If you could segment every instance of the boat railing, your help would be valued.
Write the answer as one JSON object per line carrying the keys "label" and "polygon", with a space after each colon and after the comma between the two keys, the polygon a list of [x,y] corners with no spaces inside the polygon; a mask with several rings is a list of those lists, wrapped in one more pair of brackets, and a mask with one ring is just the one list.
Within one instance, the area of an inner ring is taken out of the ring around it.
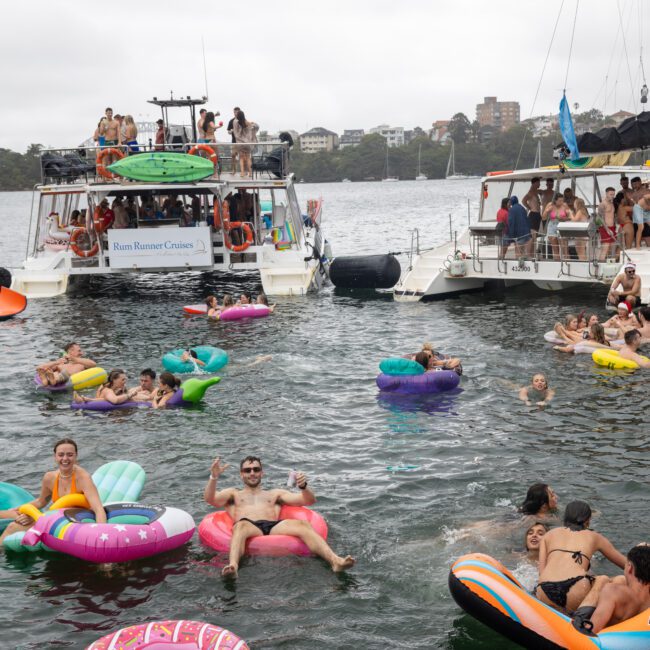
{"label": "boat railing", "polygon": [[250,153],[253,176],[267,175],[276,178],[284,178],[290,174],[290,147],[288,143],[280,141],[270,141],[250,144],[226,142],[198,143],[180,141],[132,146],[125,145],[95,146],[83,146],[71,148],[42,149],[40,153],[41,184],[60,184],[120,181],[106,168],[120,156],[111,149],[118,151],[124,156],[152,152],[196,153],[209,158],[214,157],[217,174],[240,172],[239,155]]}
{"label": "boat railing", "polygon": [[521,242],[514,241],[505,234],[503,223],[495,221],[483,221],[470,225],[470,248],[473,267],[476,273],[483,273],[483,261],[496,261],[498,272],[506,275],[511,271],[532,271],[536,273],[540,272],[540,265],[549,262],[560,262],[559,276],[570,276],[582,279],[592,278],[596,281],[611,275],[611,269],[616,268],[620,260],[627,256],[620,233],[611,243],[603,243],[599,231],[593,222],[568,222],[559,224],[557,237],[541,233],[536,235],[535,239]]}
{"label": "boat railing", "polygon": [[419,256],[420,252],[420,246],[419,229],[415,227],[411,232],[411,238],[409,254],[409,266],[407,271],[410,271],[413,267],[413,260],[415,255]]}

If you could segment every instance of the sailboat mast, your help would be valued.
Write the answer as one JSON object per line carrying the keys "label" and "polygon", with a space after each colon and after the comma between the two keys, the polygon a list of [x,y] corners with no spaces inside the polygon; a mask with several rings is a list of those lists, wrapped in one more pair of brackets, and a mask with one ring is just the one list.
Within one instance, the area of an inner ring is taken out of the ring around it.
{"label": "sailboat mast", "polygon": [[446,173],[446,177],[450,177],[450,170],[453,170],[452,174],[455,174],[454,148],[454,142],[452,138],[451,140],[451,145],[450,156],[448,162]]}

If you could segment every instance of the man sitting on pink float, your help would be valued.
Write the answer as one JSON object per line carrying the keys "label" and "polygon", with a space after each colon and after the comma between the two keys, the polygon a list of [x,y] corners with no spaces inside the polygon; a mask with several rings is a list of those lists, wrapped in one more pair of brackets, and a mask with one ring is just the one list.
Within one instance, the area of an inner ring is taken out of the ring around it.
{"label": "man sitting on pink float", "polygon": [[263,473],[261,460],[256,457],[248,456],[240,462],[240,475],[245,487],[241,490],[230,488],[217,491],[216,484],[219,477],[227,469],[228,465],[222,465],[219,457],[212,462],[210,477],[204,492],[204,498],[207,503],[217,508],[224,507],[235,523],[233,527],[229,553],[229,564],[223,568],[222,575],[236,577],[240,560],[245,551],[246,542],[249,538],[270,535],[285,535],[297,537],[315,554],[326,560],[336,573],[352,567],[355,561],[351,556],[342,557],[335,554],[324,539],[314,529],[309,522],[295,519],[279,519],[281,506],[309,506],[316,502],[315,495],[308,486],[305,474],[301,472],[296,473],[296,484],[301,492],[293,493],[283,489],[263,490],[261,484]]}

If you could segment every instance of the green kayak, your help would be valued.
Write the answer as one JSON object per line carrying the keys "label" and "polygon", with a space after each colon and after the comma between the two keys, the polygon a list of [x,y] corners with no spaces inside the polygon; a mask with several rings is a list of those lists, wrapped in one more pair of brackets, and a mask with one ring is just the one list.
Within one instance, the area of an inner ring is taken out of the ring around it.
{"label": "green kayak", "polygon": [[214,164],[207,158],[196,155],[190,155],[181,153],[163,152],[153,152],[128,156],[113,163],[107,168],[112,172],[125,178],[147,182],[188,182],[202,179],[212,175],[215,170]]}

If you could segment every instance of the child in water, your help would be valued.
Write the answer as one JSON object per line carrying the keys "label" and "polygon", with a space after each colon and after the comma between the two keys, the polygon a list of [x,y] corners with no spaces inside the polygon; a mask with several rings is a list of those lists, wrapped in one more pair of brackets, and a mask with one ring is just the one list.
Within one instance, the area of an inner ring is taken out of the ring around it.
{"label": "child in water", "polygon": [[532,376],[531,385],[521,388],[519,392],[519,399],[525,402],[528,407],[534,403],[538,406],[545,406],[551,401],[556,392],[548,386],[548,381],[543,373],[538,373]]}

